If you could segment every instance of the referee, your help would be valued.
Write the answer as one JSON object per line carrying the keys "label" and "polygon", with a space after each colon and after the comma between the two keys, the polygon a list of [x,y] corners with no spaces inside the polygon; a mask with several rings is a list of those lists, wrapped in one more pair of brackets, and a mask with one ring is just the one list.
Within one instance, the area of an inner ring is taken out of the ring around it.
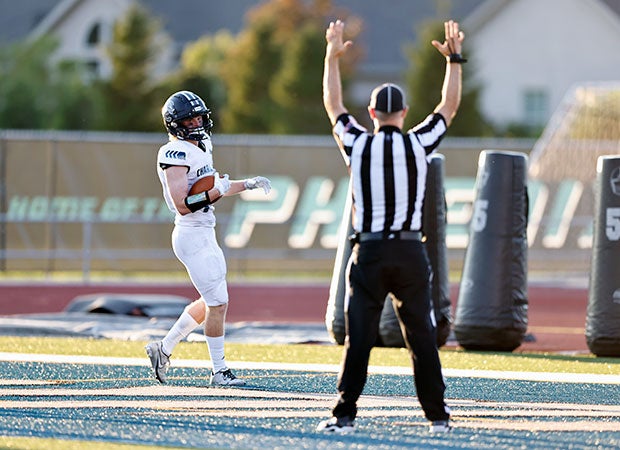
{"label": "referee", "polygon": [[445,387],[436,342],[436,331],[430,293],[431,271],[426,251],[421,239],[422,209],[429,156],[438,146],[458,108],[461,96],[461,50],[464,35],[455,21],[445,22],[445,42],[432,41],[432,45],[446,58],[446,68],[440,103],[422,123],[403,134],[402,130],[408,109],[402,89],[393,84],[383,84],[372,91],[368,111],[374,125],[374,132],[370,133],[349,114],[343,104],[339,59],[351,45],[351,41],[343,42],[344,23],[339,20],[330,24],[326,32],[327,43],[323,82],[323,100],[339,147],[350,172],[353,198],[352,223],[355,233],[351,238],[354,244],[347,269],[348,283],[345,304],[346,335],[343,359],[337,383],[338,399],[330,418],[318,424],[317,431],[342,433],[353,431],[358,399],[365,385],[370,352],[377,339],[381,313],[387,295],[391,297],[413,365],[416,392],[425,415],[430,422],[430,432],[445,432],[450,430],[450,411],[444,400]]}

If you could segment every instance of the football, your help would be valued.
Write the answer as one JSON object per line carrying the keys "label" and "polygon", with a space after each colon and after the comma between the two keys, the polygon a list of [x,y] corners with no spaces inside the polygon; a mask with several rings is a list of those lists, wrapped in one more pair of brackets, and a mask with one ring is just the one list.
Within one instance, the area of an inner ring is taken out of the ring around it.
{"label": "football", "polygon": [[213,188],[214,184],[215,176],[213,175],[209,175],[199,179],[191,186],[188,195],[194,195],[200,193],[204,191],[208,191]]}

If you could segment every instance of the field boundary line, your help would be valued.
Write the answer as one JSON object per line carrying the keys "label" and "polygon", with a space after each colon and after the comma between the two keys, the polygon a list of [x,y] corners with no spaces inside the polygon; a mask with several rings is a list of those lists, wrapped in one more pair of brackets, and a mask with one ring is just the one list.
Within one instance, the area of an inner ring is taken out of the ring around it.
{"label": "field boundary line", "polygon": [[[444,368],[443,372],[445,377],[469,377],[495,379],[574,383],[620,384],[620,375],[581,373],[525,372],[513,371],[454,369]],[[0,352],[0,361],[13,362],[32,362],[56,364],[104,364],[111,365],[144,366],[148,367],[150,364],[147,358],[89,356],[22,353]],[[228,365],[234,369],[263,370],[282,370],[320,372],[338,373],[340,366],[335,364],[313,364],[270,362],[256,362],[228,361]],[[369,374],[412,375],[412,367],[387,366],[369,366]],[[172,367],[197,368],[212,368],[209,360],[172,359]]]}

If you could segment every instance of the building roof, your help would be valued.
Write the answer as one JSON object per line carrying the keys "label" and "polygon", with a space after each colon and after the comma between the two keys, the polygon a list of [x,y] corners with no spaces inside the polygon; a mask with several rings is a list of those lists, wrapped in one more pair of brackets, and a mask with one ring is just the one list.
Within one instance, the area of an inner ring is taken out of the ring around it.
{"label": "building roof", "polygon": [[44,0],[28,1],[0,0],[0,10],[2,13],[0,16],[0,44],[11,43],[26,38],[35,27],[39,23],[60,3],[60,0]]}
{"label": "building roof", "polygon": [[164,28],[178,43],[184,44],[198,39],[201,35],[214,33],[224,28],[236,34],[243,28],[246,13],[253,7],[262,2],[257,0],[239,0],[229,1],[221,4],[202,0],[185,0],[179,3],[167,0],[140,0],[140,3],[161,20]]}
{"label": "building roof", "polygon": [[603,3],[611,10],[617,15],[620,17],[620,0],[602,0]]}

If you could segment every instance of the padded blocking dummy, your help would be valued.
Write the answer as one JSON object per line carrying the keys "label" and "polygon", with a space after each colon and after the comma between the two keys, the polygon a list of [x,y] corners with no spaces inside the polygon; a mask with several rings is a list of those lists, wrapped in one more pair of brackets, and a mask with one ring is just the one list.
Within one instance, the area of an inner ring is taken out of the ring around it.
{"label": "padded blocking dummy", "polygon": [[454,334],[459,344],[467,350],[512,351],[521,344],[526,333],[528,320],[527,275],[527,214],[528,210],[527,189],[527,155],[515,152],[486,151],[480,152],[473,214],[470,225],[469,242],[466,252],[455,315]]}
{"label": "padded blocking dummy", "polygon": [[341,223],[339,229],[338,244],[329,292],[329,297],[326,310],[325,321],[327,330],[330,337],[334,342],[340,345],[344,344],[346,334],[344,312],[344,304],[347,284],[346,269],[351,253],[351,246],[348,238],[353,232],[351,220],[352,206],[352,198],[351,187],[349,184],[349,189]]}
{"label": "padded blocking dummy", "polygon": [[600,357],[609,356],[616,357],[620,356],[620,156],[600,156],[597,161],[597,176],[595,188],[594,227],[589,293],[585,332],[587,345],[592,353]]}

